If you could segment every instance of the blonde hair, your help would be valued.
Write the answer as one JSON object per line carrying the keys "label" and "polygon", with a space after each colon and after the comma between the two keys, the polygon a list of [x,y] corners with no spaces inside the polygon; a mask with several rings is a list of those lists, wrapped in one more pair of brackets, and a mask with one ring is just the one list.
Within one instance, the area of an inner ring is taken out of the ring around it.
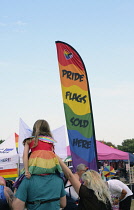
{"label": "blonde hair", "polygon": [[111,196],[107,186],[103,180],[102,179],[99,173],[93,170],[89,170],[83,174],[82,177],[82,181],[85,182],[86,187],[93,190],[95,194],[99,201],[101,201],[106,204],[109,200],[111,203]]}
{"label": "blonde hair", "polygon": [[33,147],[37,146],[38,144],[38,139],[39,135],[42,135],[52,137],[51,130],[50,132],[50,127],[47,121],[45,120],[37,120],[34,124],[33,129],[32,136],[34,136],[34,146]]}

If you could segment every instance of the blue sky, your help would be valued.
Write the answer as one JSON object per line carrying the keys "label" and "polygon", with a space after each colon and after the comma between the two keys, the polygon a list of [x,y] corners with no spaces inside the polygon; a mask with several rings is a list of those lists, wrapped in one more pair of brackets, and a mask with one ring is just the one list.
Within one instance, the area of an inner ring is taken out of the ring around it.
{"label": "blue sky", "polygon": [[123,140],[134,137],[133,121],[134,117],[134,73],[133,69],[134,65],[134,0],[116,0],[112,1],[100,0],[85,0],[81,1],[77,0],[70,0],[66,1],[62,0],[37,0],[25,0],[21,1],[15,0],[0,0],[0,97],[0,104],[1,110],[0,119],[0,138],[5,139],[14,132],[19,132],[19,119],[22,118],[31,128],[37,119],[46,119],[50,124],[51,129],[55,129],[65,124],[65,120],[62,99],[55,41],[59,40],[66,42],[74,47],[82,57],[86,67],[90,88],[94,119],[96,139],[99,140],[111,141],[114,145],[121,144]]}

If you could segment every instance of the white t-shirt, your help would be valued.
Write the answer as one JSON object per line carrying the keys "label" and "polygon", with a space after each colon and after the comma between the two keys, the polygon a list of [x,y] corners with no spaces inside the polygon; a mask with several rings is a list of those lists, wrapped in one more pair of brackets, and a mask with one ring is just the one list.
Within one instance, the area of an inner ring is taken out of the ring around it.
{"label": "white t-shirt", "polygon": [[[69,181],[67,183],[65,187],[65,190],[68,193],[69,196],[71,196],[71,198],[73,198],[74,200],[78,200],[78,198],[79,197],[78,195]],[[70,187],[67,187],[67,186],[70,186]],[[70,185],[71,185],[71,186]],[[67,188],[66,187],[67,187]],[[70,195],[71,194],[71,195]]]}
{"label": "white t-shirt", "polygon": [[109,190],[112,196],[113,194],[114,197],[118,197],[118,199],[121,195],[123,188],[127,193],[123,199],[121,200],[123,200],[127,197],[133,195],[132,191],[130,190],[128,186],[119,180],[113,179],[114,180],[109,180],[107,181],[109,189]]}

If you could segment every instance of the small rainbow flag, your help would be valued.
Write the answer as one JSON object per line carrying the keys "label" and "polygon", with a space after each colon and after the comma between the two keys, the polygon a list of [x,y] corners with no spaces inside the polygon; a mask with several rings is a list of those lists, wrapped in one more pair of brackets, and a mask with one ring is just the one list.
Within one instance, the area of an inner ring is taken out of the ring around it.
{"label": "small rainbow flag", "polygon": [[19,135],[15,133],[15,138],[16,150],[18,154],[18,143]]}

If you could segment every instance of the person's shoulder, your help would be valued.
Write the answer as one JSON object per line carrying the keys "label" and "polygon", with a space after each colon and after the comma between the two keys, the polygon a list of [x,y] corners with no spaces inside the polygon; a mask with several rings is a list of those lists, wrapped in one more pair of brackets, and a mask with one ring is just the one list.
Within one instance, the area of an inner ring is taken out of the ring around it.
{"label": "person's shoulder", "polygon": [[116,183],[121,182],[119,180],[115,179],[111,179],[106,182],[108,183]]}
{"label": "person's shoulder", "polygon": [[81,184],[80,189],[80,190],[82,193],[87,192],[93,192],[93,190],[86,187],[85,185]]}
{"label": "person's shoulder", "polygon": [[74,173],[75,178],[78,180],[79,180],[79,175],[76,173],[78,172]]}
{"label": "person's shoulder", "polygon": [[108,183],[119,184],[124,184],[124,183],[117,179],[111,179],[113,180],[108,180]]}
{"label": "person's shoulder", "polygon": [[80,198],[85,198],[85,196],[89,198],[93,198],[94,196],[94,191],[93,190],[86,187],[85,185],[81,184],[80,188],[79,193]]}
{"label": "person's shoulder", "polygon": [[5,186],[4,188],[4,192],[5,190],[8,194],[12,195],[11,194],[13,195],[14,194],[12,190],[8,187]]}

